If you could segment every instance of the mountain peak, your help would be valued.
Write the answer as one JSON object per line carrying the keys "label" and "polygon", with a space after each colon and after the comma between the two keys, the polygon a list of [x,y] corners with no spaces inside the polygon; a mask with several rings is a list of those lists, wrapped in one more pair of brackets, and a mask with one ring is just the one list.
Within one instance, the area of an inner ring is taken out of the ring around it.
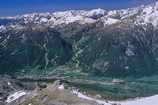
{"label": "mountain peak", "polygon": [[137,15],[138,19],[137,17],[137,22],[143,24],[151,24],[156,27],[158,26],[158,17],[157,19],[158,15],[158,2],[156,2],[154,3],[143,7],[142,11],[138,17]]}
{"label": "mountain peak", "polygon": [[103,9],[99,8],[98,9],[94,9],[88,12],[89,15],[94,16],[98,16],[98,15],[102,16],[106,15],[107,12]]}

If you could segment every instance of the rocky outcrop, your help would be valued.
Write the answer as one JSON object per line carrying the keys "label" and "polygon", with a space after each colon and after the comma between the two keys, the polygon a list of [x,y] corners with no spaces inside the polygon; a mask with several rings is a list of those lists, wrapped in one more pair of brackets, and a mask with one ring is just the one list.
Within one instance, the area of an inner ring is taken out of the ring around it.
{"label": "rocky outcrop", "polygon": [[5,105],[98,105],[97,102],[90,100],[80,98],[69,90],[70,89],[64,89],[64,86],[59,83],[61,82],[57,81],[53,83],[46,84],[45,87],[41,87],[41,86],[45,86],[40,83],[40,85],[37,85],[36,89],[28,91],[24,90],[17,91],[11,94],[7,97]]}

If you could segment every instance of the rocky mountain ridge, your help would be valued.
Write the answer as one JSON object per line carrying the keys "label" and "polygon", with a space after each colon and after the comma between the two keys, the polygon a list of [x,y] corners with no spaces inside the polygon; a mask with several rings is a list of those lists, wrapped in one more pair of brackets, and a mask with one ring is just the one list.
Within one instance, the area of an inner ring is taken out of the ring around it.
{"label": "rocky mountain ridge", "polygon": [[54,27],[59,25],[66,24],[76,23],[81,24],[89,24],[98,22],[102,22],[104,25],[105,26],[122,22],[125,20],[130,20],[134,21],[135,24],[147,24],[149,23],[155,26],[155,28],[158,24],[157,16],[158,12],[158,2],[156,2],[154,3],[149,5],[126,9],[118,10],[107,11],[99,8],[100,9],[88,10],[90,11],[80,10],[73,10],[60,12],[46,13],[37,13],[27,14],[19,16],[11,17],[4,17],[0,18],[0,29],[3,30],[5,29],[4,26],[9,23],[10,24],[14,27],[16,27],[12,25],[16,25],[18,24],[22,25],[27,24],[42,24],[46,25],[50,27]]}

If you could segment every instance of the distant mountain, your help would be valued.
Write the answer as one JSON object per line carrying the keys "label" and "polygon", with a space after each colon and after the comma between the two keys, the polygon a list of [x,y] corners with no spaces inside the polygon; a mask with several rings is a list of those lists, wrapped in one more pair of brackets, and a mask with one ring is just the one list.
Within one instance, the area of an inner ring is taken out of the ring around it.
{"label": "distant mountain", "polygon": [[118,77],[151,75],[157,73],[158,65],[158,36],[157,38],[158,30],[158,2],[157,2],[150,5],[127,9],[119,10],[108,11],[101,9],[96,9],[89,11],[80,10],[76,11],[75,10],[69,11],[49,13],[38,13],[28,14],[20,16],[0,18],[0,72],[2,73],[17,74],[15,73],[26,74],[32,74],[40,75],[44,74],[48,75],[69,76],[85,76],[89,75]]}
{"label": "distant mountain", "polygon": [[150,5],[137,7],[138,8],[132,8],[120,10],[107,11],[102,9],[96,9],[88,11],[80,10],[75,10],[59,12],[49,13],[38,13],[28,14],[20,16],[10,17],[6,17],[0,18],[0,25],[4,25],[13,23],[22,25],[30,23],[35,24],[43,24],[52,27],[63,24],[67,24],[67,25],[71,23],[85,24],[92,23],[101,22],[105,25],[109,25],[121,22],[123,22],[126,20],[131,20],[138,24],[145,24],[150,23],[154,25],[155,26],[157,26],[158,22],[157,16],[158,14],[158,2],[157,2]]}

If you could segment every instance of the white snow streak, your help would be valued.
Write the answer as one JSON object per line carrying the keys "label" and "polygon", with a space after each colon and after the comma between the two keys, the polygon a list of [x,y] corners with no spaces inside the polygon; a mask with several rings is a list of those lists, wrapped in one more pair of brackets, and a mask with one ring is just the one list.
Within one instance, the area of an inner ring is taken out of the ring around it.
{"label": "white snow streak", "polygon": [[10,95],[9,95],[6,101],[8,103],[10,103],[16,100],[25,95],[26,95],[26,92],[22,91],[19,91],[14,93]]}

